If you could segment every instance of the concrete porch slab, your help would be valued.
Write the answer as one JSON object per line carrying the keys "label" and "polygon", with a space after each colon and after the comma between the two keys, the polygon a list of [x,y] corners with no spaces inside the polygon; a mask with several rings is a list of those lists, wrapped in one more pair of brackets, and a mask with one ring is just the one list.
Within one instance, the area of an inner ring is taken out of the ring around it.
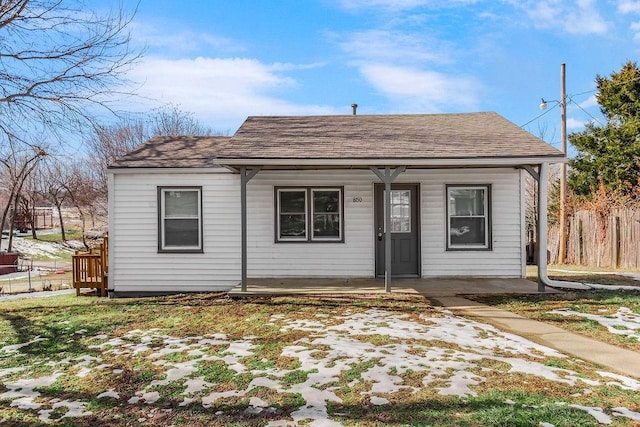
{"label": "concrete porch slab", "polygon": [[[386,295],[383,279],[365,278],[256,278],[248,280],[246,292],[242,292],[240,284],[236,285],[227,295],[238,298],[247,297],[312,295]],[[403,279],[399,278],[392,281],[391,294],[406,294],[421,295],[428,298],[433,298],[459,295],[488,294],[538,294],[537,283],[525,279],[509,278],[420,278]],[[547,288],[547,292],[559,292],[555,289]]]}

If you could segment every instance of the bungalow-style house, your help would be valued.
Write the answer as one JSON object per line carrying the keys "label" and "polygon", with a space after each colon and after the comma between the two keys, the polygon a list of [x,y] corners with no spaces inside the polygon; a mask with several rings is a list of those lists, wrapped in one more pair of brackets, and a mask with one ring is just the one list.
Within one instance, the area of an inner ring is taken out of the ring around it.
{"label": "bungalow-style house", "polygon": [[114,162],[109,169],[110,294],[116,296],[227,290],[252,278],[296,277],[315,278],[381,277],[388,291],[395,277],[525,277],[525,175],[566,160],[562,153],[494,112],[458,114],[249,117],[232,137],[156,137]]}

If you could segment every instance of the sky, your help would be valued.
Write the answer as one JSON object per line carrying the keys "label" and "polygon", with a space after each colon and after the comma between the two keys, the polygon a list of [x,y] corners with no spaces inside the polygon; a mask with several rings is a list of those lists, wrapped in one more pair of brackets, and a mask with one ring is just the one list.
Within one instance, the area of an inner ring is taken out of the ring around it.
{"label": "sky", "polygon": [[[640,0],[226,0],[120,0],[127,10],[138,8],[131,27],[133,47],[147,47],[143,59],[128,73],[141,97],[126,107],[135,112],[170,104],[192,113],[199,122],[217,132],[232,134],[249,115],[296,115],[351,114],[351,103],[358,103],[358,114],[406,114],[494,111],[558,148],[560,144],[560,67],[566,63],[567,125],[569,133],[581,130],[587,121],[602,120],[595,98],[595,76],[607,76],[620,69],[627,60],[635,61],[640,50]],[[541,98],[548,100],[548,109],[542,112],[539,107]],[[94,0],[95,7],[106,7],[107,1]]]}

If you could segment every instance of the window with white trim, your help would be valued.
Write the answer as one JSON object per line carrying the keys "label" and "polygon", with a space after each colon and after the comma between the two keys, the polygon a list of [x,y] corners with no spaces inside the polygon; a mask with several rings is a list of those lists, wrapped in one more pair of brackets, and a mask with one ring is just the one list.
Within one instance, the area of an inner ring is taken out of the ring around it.
{"label": "window with white trim", "polygon": [[305,187],[294,187],[292,188],[276,188],[276,242],[343,242],[343,188]]}
{"label": "window with white trim", "polygon": [[202,252],[202,187],[158,187],[159,222],[158,226],[159,230],[158,247],[159,252]]}
{"label": "window with white trim", "polygon": [[447,250],[486,250],[491,249],[490,191],[490,185],[447,185],[446,189],[447,195]]}

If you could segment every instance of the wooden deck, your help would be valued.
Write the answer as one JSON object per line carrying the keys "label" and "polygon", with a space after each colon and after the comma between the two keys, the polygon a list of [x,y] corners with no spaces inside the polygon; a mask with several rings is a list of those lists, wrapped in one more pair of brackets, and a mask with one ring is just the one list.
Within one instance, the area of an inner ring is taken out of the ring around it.
{"label": "wooden deck", "polygon": [[76,251],[72,258],[72,278],[73,286],[76,290],[76,295],[79,296],[81,289],[86,288],[95,289],[98,296],[107,296],[108,278],[108,262],[107,258],[108,248],[108,236],[105,235],[103,241],[98,248],[87,252],[82,252]]}
{"label": "wooden deck", "polygon": [[[239,283],[227,294],[234,298],[271,296],[332,295],[367,295],[371,296],[380,295],[386,295],[383,279],[361,278],[338,279],[334,278],[261,278],[248,280],[246,292],[242,292]],[[414,279],[393,279],[391,294],[403,295],[421,295],[427,297],[441,297],[459,295],[484,294],[539,294],[536,283],[525,279],[481,278],[416,278]],[[558,292],[553,289],[548,288],[547,292]]]}

